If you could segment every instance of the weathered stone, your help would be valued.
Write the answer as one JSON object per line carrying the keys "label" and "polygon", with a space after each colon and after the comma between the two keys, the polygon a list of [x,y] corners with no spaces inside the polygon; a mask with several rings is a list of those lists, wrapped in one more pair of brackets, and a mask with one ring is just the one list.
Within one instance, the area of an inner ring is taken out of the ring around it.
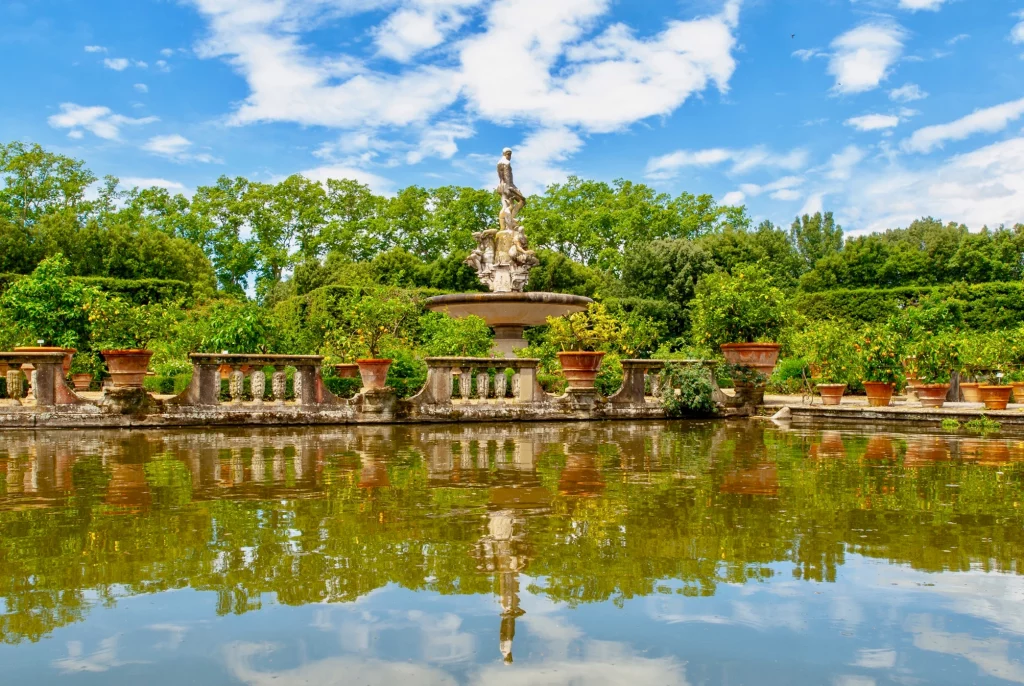
{"label": "weathered stone", "polygon": [[480,399],[487,399],[490,394],[490,378],[488,373],[485,371],[477,374],[477,397]]}
{"label": "weathered stone", "polygon": [[495,398],[502,400],[506,398],[507,392],[507,378],[504,369],[499,369],[494,380]]}
{"label": "weathered stone", "polygon": [[284,404],[286,396],[287,384],[287,380],[286,373],[282,370],[278,370],[274,372],[272,379],[272,390],[275,404]]}
{"label": "weathered stone", "polygon": [[19,369],[8,369],[6,376],[6,385],[8,398],[12,400],[20,403],[24,396],[24,377],[23,372]]}
{"label": "weathered stone", "polygon": [[251,373],[250,378],[250,390],[253,400],[257,404],[262,404],[264,400],[266,389],[266,374],[260,369]]}
{"label": "weathered stone", "polygon": [[244,394],[244,386],[245,374],[240,370],[236,369],[231,372],[229,380],[229,389],[233,404],[238,404],[242,403]]}
{"label": "weathered stone", "polygon": [[459,376],[459,389],[460,397],[465,400],[471,398],[472,384],[472,371],[468,368],[463,368]]}

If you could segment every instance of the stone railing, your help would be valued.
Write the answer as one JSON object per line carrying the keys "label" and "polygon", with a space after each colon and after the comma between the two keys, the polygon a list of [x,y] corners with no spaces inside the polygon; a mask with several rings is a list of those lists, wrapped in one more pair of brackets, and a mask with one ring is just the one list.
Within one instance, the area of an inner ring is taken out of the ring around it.
{"label": "stone railing", "polygon": [[[457,357],[427,358],[428,374],[423,390],[410,401],[417,405],[450,405],[457,395],[459,401],[489,401],[493,403],[507,402],[525,404],[542,402],[546,396],[536,379],[540,361],[535,359],[479,358]],[[511,369],[511,381],[506,374]]]}
{"label": "stone railing", "polygon": [[[37,407],[46,408],[84,404],[88,403],[67,386],[64,376],[63,367],[65,356],[63,352],[42,353],[14,352],[0,352],[0,366],[6,370],[5,377],[9,403],[14,405],[33,404]],[[32,396],[27,397],[29,388]]]}
{"label": "stone railing", "polygon": [[[245,403],[260,406],[265,404],[282,405],[286,404],[287,376],[286,369],[290,367],[296,369],[293,379],[295,404],[305,406],[338,404],[342,401],[325,388],[320,373],[320,368],[323,358],[319,356],[264,355],[259,354],[192,354],[193,374],[189,387],[179,395],[167,401],[167,405],[200,406],[211,406],[220,405],[221,378],[220,368],[226,366],[231,368],[228,379],[231,405],[241,405]],[[244,397],[245,380],[248,376],[252,401],[246,401]],[[269,376],[264,370],[272,366],[274,370]]]}

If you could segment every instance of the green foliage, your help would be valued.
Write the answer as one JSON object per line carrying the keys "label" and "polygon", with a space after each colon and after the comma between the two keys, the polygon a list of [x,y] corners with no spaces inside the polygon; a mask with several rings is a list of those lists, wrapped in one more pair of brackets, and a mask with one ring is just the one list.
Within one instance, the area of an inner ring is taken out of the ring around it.
{"label": "green foliage", "polygon": [[426,381],[427,367],[423,361],[415,357],[411,350],[399,348],[386,349],[385,353],[393,360],[387,375],[386,385],[394,390],[400,398],[407,398],[413,396],[422,389]]}
{"label": "green foliage", "polygon": [[718,272],[706,275],[699,283],[693,307],[693,338],[698,345],[716,348],[726,343],[769,342],[777,341],[789,319],[789,310],[784,293],[774,284],[770,275],[760,267],[751,266],[741,269],[735,274]]}
{"label": "green foliage", "polygon": [[163,335],[173,327],[175,313],[172,309],[160,304],[141,306],[133,305],[118,297],[95,291],[83,307],[88,315],[90,330],[90,345],[93,350],[145,349],[155,339]]}
{"label": "green foliage", "polygon": [[835,224],[833,213],[829,212],[823,214],[819,212],[812,216],[806,214],[795,219],[790,230],[790,239],[808,269],[812,268],[821,260],[840,253],[843,246],[844,236],[842,227]]}
{"label": "green foliage", "polygon": [[904,354],[904,339],[890,327],[881,326],[865,327],[855,344],[855,348],[858,354],[859,364],[864,381],[898,384],[902,378],[902,361]]}
{"label": "green foliage", "polygon": [[848,326],[835,320],[823,320],[811,323],[794,337],[793,347],[796,354],[815,370],[815,377],[820,383],[854,385],[859,379],[858,357],[854,339]]}
{"label": "green foliage", "polygon": [[103,363],[98,354],[94,352],[78,352],[73,356],[70,370],[70,374],[90,374],[96,379],[104,369]]}
{"label": "green foliage", "polygon": [[360,391],[362,384],[361,379],[355,378],[339,378],[332,376],[324,376],[323,380],[328,389],[336,396],[347,399],[353,397]]}
{"label": "green foliage", "polygon": [[614,353],[607,353],[602,359],[595,381],[595,387],[600,394],[607,397],[612,395],[618,391],[622,386],[624,374],[620,356]]}
{"label": "green foliage", "polygon": [[964,425],[967,431],[978,434],[985,435],[1001,432],[1001,423],[990,418],[983,414],[980,417],[970,420]]}
{"label": "green foliage", "polygon": [[420,311],[419,305],[408,292],[395,288],[373,290],[351,304],[347,325],[348,329],[358,342],[361,351],[371,358],[378,358],[383,347],[396,348],[406,343],[410,327]]}
{"label": "green foliage", "polygon": [[714,415],[718,410],[713,400],[713,387],[710,370],[702,365],[685,365],[668,363],[661,374],[660,383],[662,391],[661,400],[662,406],[669,417],[700,416]]}
{"label": "green foliage", "polygon": [[45,344],[68,348],[84,347],[89,326],[89,319],[84,308],[86,302],[99,296],[97,291],[69,278],[69,262],[60,253],[41,262],[30,276],[16,281],[0,295],[0,308],[6,311],[7,320],[21,332],[19,336],[22,344],[35,345],[37,340],[43,340]]}
{"label": "green foliage", "polygon": [[547,321],[548,329],[546,336],[549,343],[563,351],[608,351],[622,348],[628,327],[609,313],[603,304],[593,303],[584,311],[558,317],[549,317]]}
{"label": "green foliage", "polygon": [[945,431],[950,432],[956,432],[960,430],[961,424],[958,420],[950,418],[942,420],[941,424],[941,428]]}
{"label": "green foliage", "polygon": [[419,321],[421,346],[424,354],[431,357],[457,356],[468,357],[489,357],[493,344],[493,336],[490,329],[482,318],[473,316],[455,319],[445,314],[431,312],[422,316]]}
{"label": "green foliage", "polygon": [[923,337],[910,343],[909,350],[911,357],[908,371],[916,378],[926,384],[944,384],[949,383],[953,372],[961,365],[958,336],[951,333],[941,333]]}
{"label": "green foliage", "polygon": [[204,315],[200,324],[202,335],[198,352],[217,353],[226,351],[234,354],[259,353],[275,352],[275,343],[270,321],[265,311],[254,303],[229,300],[218,300],[204,310]]}

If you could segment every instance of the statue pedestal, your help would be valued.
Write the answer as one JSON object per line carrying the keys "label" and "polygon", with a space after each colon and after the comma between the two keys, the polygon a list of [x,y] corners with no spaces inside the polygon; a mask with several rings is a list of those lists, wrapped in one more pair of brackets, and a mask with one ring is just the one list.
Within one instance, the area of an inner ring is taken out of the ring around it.
{"label": "statue pedestal", "polygon": [[516,351],[527,347],[527,342],[524,337],[525,326],[506,325],[495,325],[493,328],[495,334],[494,349],[498,354],[505,358],[516,358]]}

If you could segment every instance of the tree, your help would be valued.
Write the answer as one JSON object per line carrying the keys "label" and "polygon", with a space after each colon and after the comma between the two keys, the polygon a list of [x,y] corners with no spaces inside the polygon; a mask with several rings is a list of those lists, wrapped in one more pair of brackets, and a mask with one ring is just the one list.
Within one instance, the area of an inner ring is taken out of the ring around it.
{"label": "tree", "polygon": [[684,306],[694,297],[697,284],[703,276],[718,269],[712,255],[703,244],[685,239],[657,241],[636,246],[625,255],[622,282],[628,293],[641,298],[666,299]]}
{"label": "tree", "polygon": [[820,259],[839,252],[843,246],[843,232],[842,227],[835,224],[833,213],[829,212],[823,214],[819,212],[812,216],[806,214],[795,219],[792,225],[790,235],[791,240],[798,253],[804,261],[807,270],[812,269]]}

